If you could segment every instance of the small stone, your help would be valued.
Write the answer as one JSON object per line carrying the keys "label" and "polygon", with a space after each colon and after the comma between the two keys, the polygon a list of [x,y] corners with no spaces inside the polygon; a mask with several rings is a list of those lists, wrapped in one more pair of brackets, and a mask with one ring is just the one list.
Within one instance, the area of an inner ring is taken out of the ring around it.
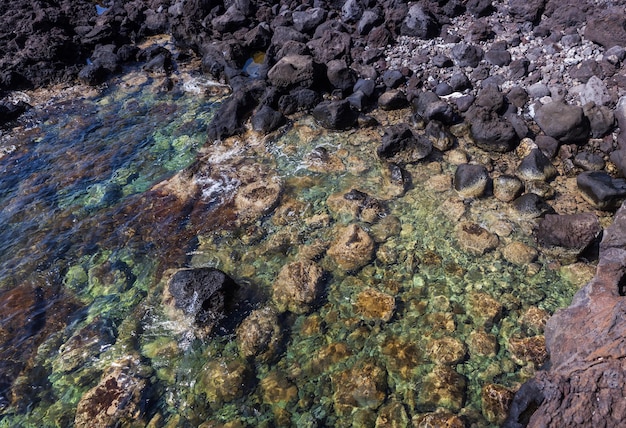
{"label": "small stone", "polygon": [[431,361],[437,364],[448,365],[454,365],[463,361],[467,353],[467,349],[464,343],[455,338],[449,337],[442,337],[444,338],[430,340],[427,345],[427,355]]}
{"label": "small stone", "polygon": [[355,312],[366,320],[379,320],[387,322],[392,318],[395,310],[395,298],[388,294],[376,290],[372,288],[366,288],[357,295],[355,306]]}
{"label": "small stone", "polygon": [[276,352],[282,337],[281,327],[276,313],[274,309],[270,307],[265,307],[251,312],[249,316],[244,319],[238,327],[236,331],[237,342],[239,346],[240,354],[245,358],[254,357],[259,361],[265,362],[270,360],[274,356]]}
{"label": "small stone", "polygon": [[467,314],[471,317],[473,322],[478,326],[489,328],[498,321],[502,313],[503,305],[488,294],[480,292],[470,294],[467,303]]}
{"label": "small stone", "polygon": [[521,266],[526,265],[533,262],[537,258],[538,254],[537,250],[521,242],[514,241],[506,245],[503,250],[503,255],[504,259],[510,263]]}
{"label": "small stone", "polygon": [[493,189],[494,197],[504,202],[511,202],[523,192],[524,188],[523,182],[515,176],[509,175],[502,175],[493,179]]}
{"label": "small stone", "polygon": [[542,151],[538,149],[533,149],[528,156],[525,157],[517,168],[517,175],[521,178],[528,181],[535,180],[548,180],[557,175],[557,171],[548,158],[544,155]]}
{"label": "small stone", "polygon": [[426,126],[424,132],[426,136],[431,142],[434,148],[441,151],[446,151],[452,148],[456,141],[456,137],[454,137],[447,127],[440,122],[435,120],[430,120]]}
{"label": "small stone", "polygon": [[263,401],[270,404],[287,403],[295,401],[298,397],[298,389],[296,385],[291,382],[288,378],[278,371],[272,371],[267,376],[260,380],[259,384],[263,395]]}
{"label": "small stone", "polygon": [[479,256],[484,254],[489,251],[493,250],[498,246],[499,240],[497,236],[489,232],[477,224],[468,221],[464,221],[456,226],[455,228],[457,240],[462,250],[471,254]]}
{"label": "small stone", "polygon": [[525,311],[519,319],[519,323],[531,334],[543,334],[546,324],[551,315],[548,312],[535,306],[531,306]]}
{"label": "small stone", "polygon": [[488,384],[482,387],[481,393],[482,411],[484,416],[489,422],[501,427],[508,416],[509,410],[514,396],[514,392],[504,386],[495,384]]}
{"label": "small stone", "polygon": [[525,218],[537,218],[554,211],[554,209],[539,196],[533,193],[526,193],[513,201],[512,206],[519,215]]}
{"label": "small stone", "polygon": [[403,404],[397,401],[393,401],[384,405],[379,409],[375,424],[375,428],[392,428],[409,427],[409,418],[406,410]]}
{"label": "small stone", "polygon": [[321,172],[325,173],[345,171],[345,166],[339,157],[335,154],[329,152],[324,146],[318,146],[312,150],[309,154],[305,156],[304,161],[308,169],[315,172]]}
{"label": "small stone", "polygon": [[381,367],[372,359],[359,360],[359,361],[351,367],[341,372],[336,372],[331,375],[331,379],[334,392],[333,397],[336,412],[340,415],[349,415],[357,408],[377,409],[385,400],[387,395],[387,374],[385,369]]}
{"label": "small stone", "polygon": [[280,311],[289,311],[300,314],[310,311],[322,292],[322,281],[324,273],[323,269],[313,261],[307,260],[302,260],[287,264],[282,268],[273,284],[273,299]]}
{"label": "small stone", "polygon": [[416,414],[412,419],[412,426],[415,428],[466,428],[466,424],[462,418],[454,414],[442,409],[432,413]]}
{"label": "small stone", "polygon": [[492,357],[496,355],[498,347],[498,344],[496,336],[480,330],[475,330],[470,333],[468,341],[468,349],[471,357],[477,356],[484,357]]}
{"label": "small stone", "polygon": [[578,166],[586,171],[599,171],[604,169],[605,165],[604,159],[601,156],[584,151],[578,153],[575,157],[573,161],[574,165]]}
{"label": "small stone", "polygon": [[403,108],[408,107],[409,104],[406,95],[402,91],[394,89],[384,92],[378,99],[378,105],[381,109],[386,111],[395,110]]}
{"label": "small stone", "polygon": [[204,365],[200,377],[196,386],[196,392],[205,394],[208,403],[218,408],[224,403],[230,402],[243,396],[247,391],[254,377],[250,368],[243,360],[238,359],[232,360],[228,360],[224,358],[217,358],[211,360]]}
{"label": "small stone", "polygon": [[517,364],[524,365],[529,362],[533,364],[535,368],[539,368],[544,364],[548,357],[548,353],[546,347],[545,338],[542,334],[537,336],[527,337],[523,338],[511,337],[508,342],[508,349],[512,358]]}
{"label": "small stone", "polygon": [[351,224],[339,233],[337,240],[333,243],[328,251],[328,255],[336,262],[339,267],[347,271],[351,271],[359,269],[369,263],[372,258],[374,251],[374,242],[367,232],[355,224]]}
{"label": "small stone", "polygon": [[434,409],[441,407],[454,411],[460,410],[464,404],[466,385],[465,379],[451,367],[437,365],[424,379],[421,388],[419,389],[417,403],[420,407]]}

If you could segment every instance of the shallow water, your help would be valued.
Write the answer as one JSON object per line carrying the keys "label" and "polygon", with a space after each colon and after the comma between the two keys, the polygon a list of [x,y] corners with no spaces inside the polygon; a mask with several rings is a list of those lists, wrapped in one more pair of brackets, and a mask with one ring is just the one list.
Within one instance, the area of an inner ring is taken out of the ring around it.
{"label": "shallow water", "polygon": [[[466,425],[491,426],[481,407],[481,388],[491,382],[513,390],[536,370],[533,363],[511,355],[510,340],[538,335],[521,319],[531,306],[549,313],[568,304],[578,285],[570,283],[542,256],[531,266],[516,266],[503,259],[501,249],[510,240],[532,245],[532,220],[519,218],[491,200],[464,201],[465,217],[500,235],[500,248],[479,257],[468,255],[457,243],[450,206],[459,207],[459,198],[451,188],[433,189],[431,177],[452,176],[454,168],[440,157],[407,167],[413,181],[406,193],[394,182],[374,152],[381,138],[377,128],[339,133],[325,131],[305,116],[278,134],[265,138],[252,134],[205,146],[205,129],[219,100],[184,90],[194,86],[182,78],[171,92],[161,91],[159,78],[121,78],[98,96],[61,101],[31,113],[31,127],[2,140],[7,153],[0,161],[0,296],[6,303],[0,312],[3,347],[0,380],[3,410],[0,426],[72,426],[79,401],[110,367],[131,356],[138,377],[146,380],[144,413],[134,418],[136,426],[197,426],[206,421],[254,426],[384,426],[383,419],[405,424],[435,410],[461,416]],[[241,358],[234,328],[252,309],[272,303],[272,286],[282,266],[310,253],[325,272],[323,296],[311,311],[301,315],[285,313],[278,316],[283,338],[270,361]],[[199,340],[187,324],[169,316],[162,303],[163,288],[170,268],[214,266],[230,274],[242,287],[242,299],[231,317],[211,339]],[[376,240],[376,254],[366,266],[346,272],[325,251],[346,225],[357,223]],[[235,197],[254,178],[281,183],[279,204],[264,215],[245,216],[233,207]],[[355,188],[377,199],[386,208],[372,217],[350,209],[342,195]],[[395,301],[390,318],[372,316],[360,306],[365,289],[372,289]],[[473,344],[477,332],[494,341],[482,355]],[[500,306],[497,316],[481,318],[481,301],[487,310]],[[460,356],[444,361],[458,344]]]}

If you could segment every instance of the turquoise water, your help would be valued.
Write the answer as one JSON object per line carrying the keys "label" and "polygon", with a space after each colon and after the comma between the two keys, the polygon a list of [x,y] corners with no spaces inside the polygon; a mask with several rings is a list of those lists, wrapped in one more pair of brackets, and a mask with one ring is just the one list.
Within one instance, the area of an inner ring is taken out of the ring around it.
{"label": "turquoise water", "polygon": [[[111,371],[123,366],[139,392],[124,405],[137,411],[119,412],[108,422],[128,426],[319,426],[404,426],[435,412],[470,426],[495,426],[495,418],[486,414],[480,395],[485,384],[496,384],[514,391],[539,365],[510,344],[541,337],[541,321],[532,322],[530,314],[546,315],[567,304],[580,284],[570,283],[546,256],[520,266],[507,261],[501,252],[513,240],[533,247],[532,220],[521,219],[490,199],[462,202],[446,182],[455,169],[441,157],[407,167],[413,182],[405,192],[374,154],[381,135],[378,128],[338,133],[325,131],[305,116],[268,138],[251,133],[219,143],[206,142],[205,129],[221,99],[186,90],[182,77],[171,91],[163,91],[158,77],[118,80],[98,95],[56,102],[31,114],[30,125],[3,142],[8,152],[0,161],[0,298],[6,303],[0,313],[2,349],[0,426],[81,426],[80,415],[90,393]],[[241,287],[241,301],[230,318],[208,338],[202,340],[191,326],[171,314],[162,300],[168,277],[175,268],[213,266],[231,275]],[[322,291],[314,306],[300,314],[274,309],[273,288],[284,265],[306,258],[325,270]],[[274,311],[275,338],[265,356],[242,356],[242,333],[236,327],[254,309]],[[344,268],[330,250],[347,226],[356,224],[373,239],[373,252],[356,268]],[[462,218],[499,233],[498,249],[477,257],[459,246],[455,228],[461,217],[456,210],[464,211]],[[239,197],[258,183],[276,191],[277,200],[262,208],[245,208]],[[378,202],[365,210],[342,196],[356,188]],[[380,123],[396,120],[380,114]]]}

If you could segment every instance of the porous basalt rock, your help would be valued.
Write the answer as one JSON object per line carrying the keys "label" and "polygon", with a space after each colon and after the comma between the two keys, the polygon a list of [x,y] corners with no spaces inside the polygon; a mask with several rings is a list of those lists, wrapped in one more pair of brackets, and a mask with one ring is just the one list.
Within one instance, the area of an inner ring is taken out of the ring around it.
{"label": "porous basalt rock", "polygon": [[312,261],[308,260],[301,260],[287,264],[282,268],[273,284],[273,300],[280,311],[289,311],[300,314],[310,311],[321,296],[322,290],[324,271],[319,265]]}
{"label": "porous basalt rock", "polygon": [[341,268],[347,271],[356,270],[366,265],[372,258],[374,251],[374,242],[367,232],[362,228],[356,224],[351,224],[341,231],[336,240],[331,246],[327,253],[337,264]]}

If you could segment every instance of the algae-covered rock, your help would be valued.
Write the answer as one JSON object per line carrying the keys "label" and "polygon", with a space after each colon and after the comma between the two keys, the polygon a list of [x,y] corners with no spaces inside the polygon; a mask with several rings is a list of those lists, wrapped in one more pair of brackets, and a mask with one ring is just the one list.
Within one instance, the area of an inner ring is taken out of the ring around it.
{"label": "algae-covered rock", "polygon": [[253,374],[246,361],[239,359],[230,360],[225,358],[217,358],[209,361],[204,365],[196,386],[196,392],[205,394],[209,404],[217,408],[223,404],[234,400],[243,396],[248,390],[253,379]]}
{"label": "algae-covered rock", "polygon": [[397,401],[391,401],[380,408],[376,419],[375,426],[377,428],[401,428],[409,426],[409,418],[406,410],[403,404]]}
{"label": "algae-covered rock", "polygon": [[532,334],[543,334],[546,324],[551,315],[548,312],[535,306],[531,306],[525,311],[519,319],[519,323],[523,326],[522,327]]}
{"label": "algae-covered rock", "polygon": [[489,357],[493,357],[496,355],[498,344],[496,336],[479,330],[475,330],[470,333],[468,340],[468,348],[470,357],[480,356]]}
{"label": "algae-covered rock", "polygon": [[507,346],[513,360],[520,365],[525,365],[530,362],[537,368],[543,365],[548,357],[545,338],[542,334],[537,336],[525,337],[526,338],[513,337],[509,338]]}
{"label": "algae-covered rock", "polygon": [[514,396],[514,392],[504,386],[496,384],[488,384],[483,386],[481,391],[482,413],[489,422],[496,425],[501,426],[508,416],[510,406]]}
{"label": "algae-covered rock", "polygon": [[506,245],[502,250],[504,259],[509,262],[513,264],[523,266],[533,262],[537,258],[538,254],[537,250],[521,242],[515,241]]}
{"label": "algae-covered rock", "polygon": [[454,411],[460,410],[464,403],[465,397],[466,381],[464,377],[451,368],[446,366],[437,365],[425,378],[419,391],[417,402],[418,408],[425,410],[434,410],[441,407]]}
{"label": "algae-covered rock", "polygon": [[348,415],[354,410],[358,408],[363,408],[376,409],[385,401],[387,392],[387,374],[385,369],[380,366],[372,359],[359,360],[354,366],[343,371],[334,373],[331,377],[334,392],[333,396],[336,412],[341,415]]}
{"label": "algae-covered rock", "polygon": [[355,306],[356,313],[366,320],[380,320],[386,322],[390,320],[394,313],[395,307],[395,298],[389,294],[378,291],[372,288],[367,288],[359,293],[357,296]]}
{"label": "algae-covered rock", "polygon": [[355,224],[351,224],[341,231],[338,237],[331,246],[328,251],[328,255],[330,255],[341,269],[348,271],[356,270],[364,266],[370,262],[374,253],[374,242],[367,232],[359,226]]}
{"label": "algae-covered rock", "polygon": [[273,405],[281,403],[287,403],[295,401],[298,397],[298,389],[296,385],[283,374],[278,371],[272,371],[267,376],[260,380],[259,384],[262,392],[264,402]]}
{"label": "algae-covered rock", "polygon": [[356,189],[352,189],[346,193],[338,193],[330,196],[327,201],[328,208],[334,213],[344,216],[349,216],[354,220],[358,219],[368,223],[374,223],[386,216],[387,210],[383,202],[371,196],[366,193]]}
{"label": "algae-covered rock", "polygon": [[[98,427],[121,426],[141,423],[144,417],[143,410],[145,406],[145,395],[148,383],[136,356],[129,356],[116,361],[110,366],[97,385],[83,395],[78,404],[74,421],[75,427]],[[144,426],[147,421],[143,421]]]}
{"label": "algae-covered rock", "polygon": [[273,300],[280,311],[289,311],[300,314],[310,311],[322,293],[322,287],[324,271],[319,265],[310,260],[301,260],[284,265],[273,284]]}
{"label": "algae-covered rock", "polygon": [[236,331],[237,342],[239,347],[240,353],[243,357],[254,357],[260,361],[268,361],[275,355],[282,337],[282,333],[279,321],[275,310],[268,306],[263,308],[252,311],[252,313],[242,321]]}
{"label": "algae-covered rock", "polygon": [[465,221],[457,225],[455,229],[457,240],[462,250],[476,256],[482,255],[494,249],[498,246],[499,242],[497,235],[491,233],[476,223]]}
{"label": "algae-covered rock", "polygon": [[459,363],[464,359],[467,353],[467,348],[465,344],[456,338],[450,337],[442,337],[444,338],[430,340],[427,345],[427,354],[430,360],[437,364],[452,365]]}
{"label": "algae-covered rock", "polygon": [[467,303],[467,312],[477,326],[491,327],[494,323],[498,321],[502,313],[503,305],[486,293],[478,292],[470,294]]}
{"label": "algae-covered rock", "polygon": [[403,340],[397,337],[390,337],[385,340],[381,346],[381,353],[385,356],[386,364],[390,373],[398,374],[405,379],[409,379],[412,375],[413,370],[424,362],[423,355],[423,350],[413,341],[409,341]]}
{"label": "algae-covered rock", "polygon": [[415,415],[412,419],[412,426],[415,428],[432,428],[436,427],[455,428],[465,428],[466,424],[462,418],[445,410],[442,409],[435,412]]}
{"label": "algae-covered rock", "polygon": [[278,203],[282,189],[282,182],[276,177],[262,178],[239,188],[234,200],[239,221],[243,224],[248,224],[252,223],[264,215],[269,213],[275,208]]}
{"label": "algae-covered rock", "polygon": [[105,350],[114,343],[117,333],[113,324],[110,319],[106,319],[101,317],[96,317],[91,323],[74,333],[59,349],[59,355],[57,359],[53,361],[53,366],[55,370],[67,373],[72,371],[84,365],[99,356]]}

